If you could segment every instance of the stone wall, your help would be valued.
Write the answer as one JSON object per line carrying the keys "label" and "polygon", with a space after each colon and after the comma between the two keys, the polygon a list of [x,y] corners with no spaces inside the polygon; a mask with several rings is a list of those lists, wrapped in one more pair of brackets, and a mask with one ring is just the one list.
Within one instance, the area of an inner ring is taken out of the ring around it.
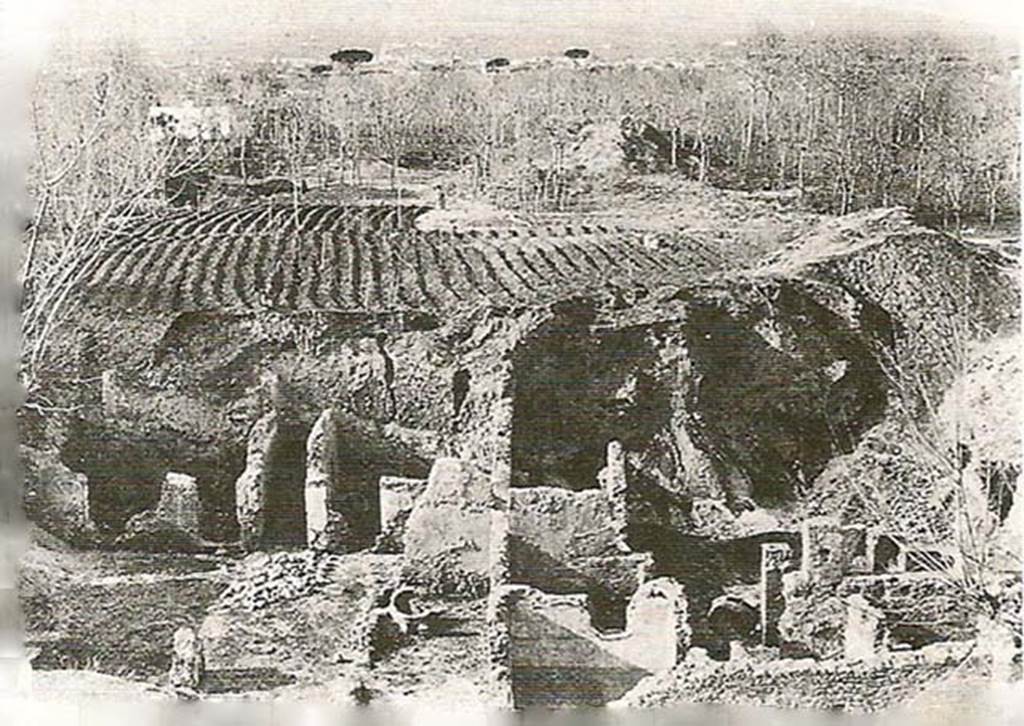
{"label": "stone wall", "polygon": [[755,706],[870,712],[889,707],[912,697],[937,679],[950,672],[968,655],[969,645],[957,643],[931,646],[921,651],[891,654],[879,661],[852,663],[846,661],[778,660],[765,663],[734,661],[719,664],[684,662],[667,674],[652,677],[637,686],[621,704],[633,707],[655,707],[682,702],[736,704]]}
{"label": "stone wall", "polygon": [[84,474],[72,471],[60,461],[56,453],[47,453],[22,445],[20,452],[25,474],[24,504],[26,513],[30,519],[52,533],[72,541],[80,540],[94,530],[90,513],[88,480]]}
{"label": "stone wall", "polygon": [[455,458],[445,457],[436,460],[428,478],[426,489],[419,498],[407,522],[404,539],[406,574],[410,581],[422,584],[433,590],[481,594],[486,591],[490,576],[491,497],[489,489],[479,484],[485,477],[468,462]]}
{"label": "stone wall", "polygon": [[531,585],[549,593],[583,593],[588,596],[595,616],[603,627],[622,627],[626,603],[645,579],[653,561],[648,553],[632,553],[625,542],[627,521],[625,464],[621,445],[615,440],[607,445],[607,462],[596,478],[601,487],[578,491],[557,487],[519,487],[510,489],[509,546],[510,579],[514,583]]}
{"label": "stone wall", "polygon": [[580,557],[604,556],[624,552],[619,547],[619,529],[612,512],[609,499],[602,490],[593,489],[576,492],[556,487],[515,488],[511,492],[511,509],[510,533],[524,549],[513,552],[513,557],[532,557],[536,551],[563,564]]}
{"label": "stone wall", "polygon": [[485,309],[476,320],[461,322],[460,334],[464,336],[464,354],[458,359],[458,367],[448,379],[451,413],[444,431],[444,456],[435,461],[424,492],[418,497],[405,526],[404,549],[408,563],[406,577],[434,591],[482,594],[494,583],[506,583],[508,564],[508,530],[513,382],[511,355],[523,330],[534,323],[529,313],[522,318],[498,318]]}
{"label": "stone wall", "polygon": [[670,668],[682,658],[689,646],[685,596],[681,585],[666,578],[645,582],[629,602],[625,631],[606,635],[593,627],[585,595],[550,595],[531,587],[515,585],[506,588],[505,610],[509,619],[509,663],[515,705],[599,705],[620,696],[647,674]]}
{"label": "stone wall", "polygon": [[974,637],[976,615],[984,606],[969,597],[954,579],[940,573],[898,573],[894,574],[845,577],[838,585],[828,586],[810,584],[799,578],[786,577],[784,593],[786,605],[779,622],[782,641],[801,646],[821,658],[839,657],[844,649],[844,629],[847,623],[848,603],[851,598],[861,598],[884,619],[880,625],[889,648],[919,648],[930,643],[951,640],[965,640]]}
{"label": "stone wall", "polygon": [[887,630],[898,640],[902,631],[928,638],[964,640],[975,636],[975,617],[982,606],[965,595],[963,589],[950,577],[935,573],[907,573],[901,574],[850,577],[843,580],[836,593],[843,598],[859,595],[885,615]]}

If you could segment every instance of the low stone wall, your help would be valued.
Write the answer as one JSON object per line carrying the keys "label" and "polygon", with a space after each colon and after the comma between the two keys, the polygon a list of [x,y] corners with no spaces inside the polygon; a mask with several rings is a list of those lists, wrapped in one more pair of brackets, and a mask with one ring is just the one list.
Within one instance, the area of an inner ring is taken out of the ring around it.
{"label": "low stone wall", "polygon": [[786,605],[779,622],[783,641],[799,644],[820,658],[838,657],[844,650],[843,633],[847,623],[848,605],[851,599],[862,598],[865,604],[879,611],[886,645],[890,649],[920,647],[934,642],[971,639],[975,636],[975,620],[981,604],[967,597],[955,581],[940,573],[900,573],[894,574],[847,577],[835,586],[812,585],[798,577],[787,577],[784,592]]}
{"label": "low stone wall", "polygon": [[946,576],[930,573],[904,573],[900,574],[851,577],[843,580],[836,593],[844,600],[851,596],[861,595],[871,605],[885,613],[885,627],[891,634],[896,628],[927,629],[937,638],[959,640],[971,638],[975,636],[975,619],[980,605],[966,597],[956,583]]}
{"label": "low stone wall", "polygon": [[586,593],[593,597],[606,597],[624,602],[628,600],[637,589],[647,578],[653,566],[653,557],[647,553],[639,553],[602,557],[580,557],[569,563],[564,563],[540,555],[528,556],[523,553],[531,551],[524,543],[513,537],[510,541],[510,550],[517,554],[511,558],[509,578],[512,583],[530,585],[549,593]]}
{"label": "low stone wall", "polygon": [[623,628],[626,604],[648,576],[654,560],[649,553],[631,553],[624,541],[624,506],[615,506],[619,499],[607,484],[622,477],[604,476],[601,489],[575,491],[554,487],[511,488],[509,523],[509,577],[511,582],[533,586],[545,592],[556,594],[582,593],[588,597],[596,623],[605,628]]}
{"label": "low stone wall", "polygon": [[722,664],[684,662],[667,674],[653,677],[641,683],[620,704],[631,707],[657,707],[683,703],[711,703],[871,712],[883,709],[909,699],[935,680],[956,667],[970,652],[970,644],[957,643],[931,646],[919,651],[891,654],[884,659],[854,663],[844,661],[780,660],[764,663],[730,661]]}
{"label": "low stone wall", "polygon": [[604,634],[593,627],[585,595],[552,595],[527,586],[516,585],[504,587],[500,601],[508,623],[508,661],[515,705],[599,705],[619,697],[647,674],[670,668],[682,658],[689,646],[685,596],[681,585],[663,577],[646,583],[634,594],[628,606],[625,631]]}
{"label": "low stone wall", "polygon": [[[577,491],[554,487],[511,488],[511,503],[510,534],[520,542],[542,552],[547,556],[562,562],[567,562],[576,558],[621,554],[618,544],[618,526],[613,516],[610,502],[604,491],[597,489]],[[532,552],[527,552],[524,556],[532,556]]]}

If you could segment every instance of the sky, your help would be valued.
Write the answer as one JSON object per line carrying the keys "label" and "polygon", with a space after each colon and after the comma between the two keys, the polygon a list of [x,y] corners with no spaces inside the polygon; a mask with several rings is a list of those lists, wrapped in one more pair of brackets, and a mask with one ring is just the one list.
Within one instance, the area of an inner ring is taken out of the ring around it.
{"label": "sky", "polygon": [[13,38],[21,51],[36,54],[54,46],[77,48],[125,38],[156,53],[191,53],[213,57],[241,52],[249,56],[318,56],[342,46],[361,46],[378,52],[385,47],[414,43],[453,47],[469,38],[503,55],[531,55],[560,51],[571,44],[606,50],[607,55],[645,55],[645,51],[705,39],[736,37],[757,28],[770,27],[783,31],[819,29],[829,31],[845,28],[898,31],[938,23],[948,29],[974,29],[1019,39],[1021,28],[1020,0],[509,0],[30,0],[0,0],[20,31]]}

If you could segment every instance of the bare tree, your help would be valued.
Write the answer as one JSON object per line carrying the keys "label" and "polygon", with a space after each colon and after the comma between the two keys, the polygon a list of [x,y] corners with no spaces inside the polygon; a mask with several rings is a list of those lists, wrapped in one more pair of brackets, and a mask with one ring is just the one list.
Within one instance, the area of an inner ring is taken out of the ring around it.
{"label": "bare tree", "polygon": [[50,374],[48,357],[56,332],[73,315],[77,300],[74,290],[103,261],[109,239],[134,225],[138,217],[162,206],[163,180],[201,168],[223,150],[223,143],[173,137],[160,144],[149,135],[148,110],[156,99],[150,74],[130,48],[120,47],[112,51],[106,68],[99,74],[43,75],[33,95],[31,114],[35,153],[28,188],[37,201],[20,276],[28,291],[22,317],[23,331],[22,380],[31,403],[40,379]]}

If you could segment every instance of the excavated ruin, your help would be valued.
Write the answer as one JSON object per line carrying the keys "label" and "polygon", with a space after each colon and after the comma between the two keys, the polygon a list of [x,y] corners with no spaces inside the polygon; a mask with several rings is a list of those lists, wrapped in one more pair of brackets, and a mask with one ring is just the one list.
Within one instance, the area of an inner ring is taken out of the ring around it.
{"label": "excavated ruin", "polygon": [[[82,308],[61,352],[71,375],[47,382],[53,400],[78,407],[59,427],[25,417],[26,442],[87,477],[89,515],[101,538],[117,536],[130,518],[158,506],[169,471],[194,477],[200,505],[198,545],[240,545],[244,550],[307,547],[316,550],[402,552],[403,581],[429,592],[475,597],[490,592],[493,668],[515,703],[572,700],[583,679],[602,702],[616,698],[644,675],[698,646],[727,659],[730,643],[776,627],[784,571],[804,556],[798,526],[819,478],[893,415],[892,359],[926,374],[928,385],[945,386],[952,375],[943,366],[951,326],[978,341],[1016,325],[1017,293],[1009,261],[909,224],[897,211],[874,212],[827,225],[752,269],[732,269],[728,260],[681,244],[658,246],[631,232],[588,226],[423,233],[414,222],[425,209],[410,207],[266,207],[177,216],[116,239],[80,288]],[[595,673],[572,676],[545,643],[602,655]],[[766,581],[765,547],[784,548],[769,567],[774,595],[754,627],[750,594]],[[675,632],[673,649],[649,660],[651,635],[632,612]]]}

